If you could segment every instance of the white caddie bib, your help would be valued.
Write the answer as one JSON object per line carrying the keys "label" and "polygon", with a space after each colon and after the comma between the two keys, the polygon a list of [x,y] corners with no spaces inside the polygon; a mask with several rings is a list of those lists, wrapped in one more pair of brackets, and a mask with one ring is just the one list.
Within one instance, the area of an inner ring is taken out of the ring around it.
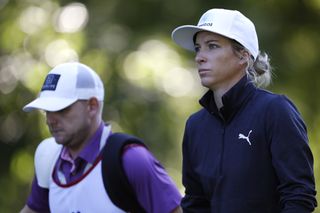
{"label": "white caddie bib", "polygon": [[[111,201],[104,187],[101,169],[101,159],[83,179],[81,179],[76,183],[72,185],[64,185],[60,186],[55,183],[52,178],[52,174],[54,169],[54,166],[58,158],[62,148],[62,146],[57,144],[53,138],[48,138],[41,142],[37,148],[35,155],[35,167],[38,183],[41,187],[49,189],[49,204],[51,213],[110,213],[123,213],[124,211],[115,206]],[[100,150],[102,149],[111,131],[111,126],[105,126],[100,141]]]}
{"label": "white caddie bib", "polygon": [[115,206],[111,201],[108,195],[105,190],[103,183],[101,169],[101,160],[86,177],[79,182],[71,186],[66,186],[62,187],[57,185],[52,179],[52,176],[50,176],[49,192],[49,201],[50,209],[52,213],[108,213],[123,213],[124,211]]}

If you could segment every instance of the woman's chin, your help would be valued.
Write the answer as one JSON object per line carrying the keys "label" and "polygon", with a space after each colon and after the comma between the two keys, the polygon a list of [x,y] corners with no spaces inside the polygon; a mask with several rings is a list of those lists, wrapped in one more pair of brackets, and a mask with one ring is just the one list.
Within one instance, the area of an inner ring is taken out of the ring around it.
{"label": "woman's chin", "polygon": [[203,87],[210,88],[212,87],[212,82],[207,79],[201,79],[201,83]]}

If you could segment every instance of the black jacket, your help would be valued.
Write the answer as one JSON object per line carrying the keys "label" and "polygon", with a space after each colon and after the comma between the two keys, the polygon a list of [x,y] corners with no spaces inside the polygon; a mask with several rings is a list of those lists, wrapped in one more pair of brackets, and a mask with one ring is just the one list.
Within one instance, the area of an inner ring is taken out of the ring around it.
{"label": "black jacket", "polygon": [[304,123],[294,104],[284,96],[274,94],[257,88],[244,77],[222,97],[224,107],[219,112],[214,102],[212,91],[208,91],[199,102],[204,108],[190,116],[186,124],[183,142],[183,182],[186,194],[182,201],[182,206],[185,213],[193,212],[198,213],[206,212],[217,213],[311,213],[317,204],[315,197],[315,185],[313,169],[313,157],[308,144],[307,131]]}

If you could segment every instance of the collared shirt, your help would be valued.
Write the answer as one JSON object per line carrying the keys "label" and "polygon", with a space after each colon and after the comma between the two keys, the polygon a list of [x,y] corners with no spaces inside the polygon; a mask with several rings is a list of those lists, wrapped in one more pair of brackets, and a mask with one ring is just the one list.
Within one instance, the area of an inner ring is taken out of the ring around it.
{"label": "collared shirt", "polygon": [[[141,146],[130,146],[125,151],[123,155],[123,167],[129,181],[137,195],[137,199],[147,212],[161,213],[170,212],[180,204],[181,196],[174,183],[162,166],[148,150]],[[103,125],[102,123],[97,131],[89,141],[89,142],[74,161],[70,157],[67,149],[63,149],[55,167],[65,176],[65,181],[68,183],[78,179],[86,170],[87,163],[92,164],[99,154],[100,140],[102,133]],[[27,205],[33,210],[39,212],[50,212],[48,201],[48,189],[42,188],[38,185],[36,175],[32,185],[32,190],[28,200]],[[61,177],[53,176],[61,181]]]}
{"label": "collared shirt", "polygon": [[98,129],[89,141],[88,143],[75,159],[72,158],[69,151],[66,147],[63,147],[60,157],[56,164],[56,171],[54,175],[54,179],[59,183],[66,184],[74,181],[81,177],[81,175],[85,173],[93,164],[100,152],[99,147],[100,149],[100,140],[102,133],[104,125],[105,124],[101,123]]}

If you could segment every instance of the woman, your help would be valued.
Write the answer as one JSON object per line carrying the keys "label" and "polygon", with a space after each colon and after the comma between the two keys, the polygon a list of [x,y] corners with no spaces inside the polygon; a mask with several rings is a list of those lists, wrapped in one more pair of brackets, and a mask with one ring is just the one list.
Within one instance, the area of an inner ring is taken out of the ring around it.
{"label": "woman", "polygon": [[198,101],[204,108],[190,116],[186,124],[183,142],[183,183],[185,187],[185,195],[182,201],[183,212],[242,213],[268,213],[287,212],[306,213],[312,212],[317,204],[313,169],[313,158],[308,142],[306,127],[298,111],[292,102],[282,95],[278,95],[258,88],[267,85],[271,82],[271,73],[268,55],[259,52],[258,40],[254,24],[246,17],[238,11],[222,9],[211,9],[202,15],[197,26],[189,25],[180,26],[173,31],[172,38],[177,44],[186,49],[195,51],[195,59],[202,85],[210,90]]}

